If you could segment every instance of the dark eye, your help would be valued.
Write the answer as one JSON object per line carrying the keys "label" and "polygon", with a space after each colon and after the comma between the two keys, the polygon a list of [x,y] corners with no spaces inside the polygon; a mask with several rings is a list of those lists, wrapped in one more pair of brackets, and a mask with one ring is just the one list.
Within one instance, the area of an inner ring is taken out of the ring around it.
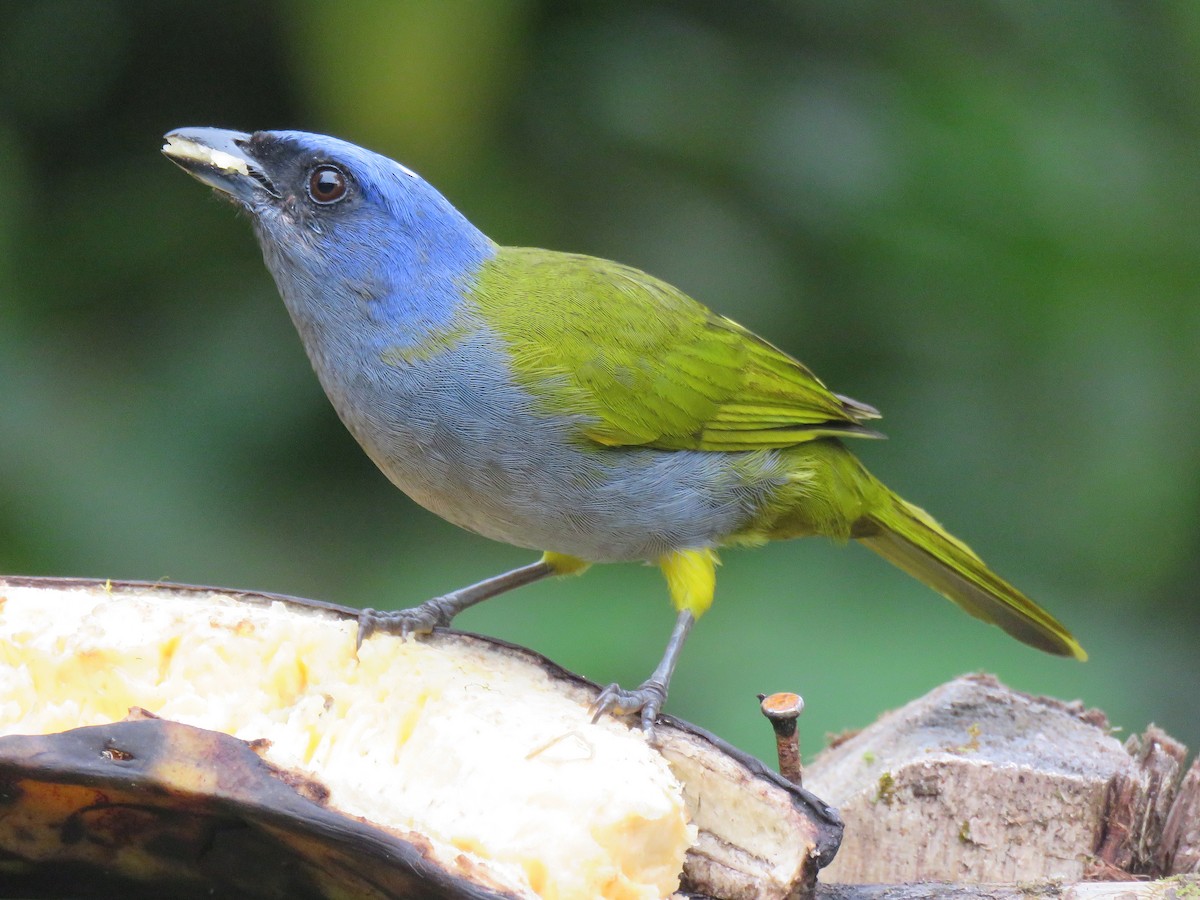
{"label": "dark eye", "polygon": [[308,192],[311,199],[318,204],[332,204],[344,198],[348,189],[348,179],[345,173],[339,168],[333,165],[326,164],[315,167],[310,174],[308,184]]}

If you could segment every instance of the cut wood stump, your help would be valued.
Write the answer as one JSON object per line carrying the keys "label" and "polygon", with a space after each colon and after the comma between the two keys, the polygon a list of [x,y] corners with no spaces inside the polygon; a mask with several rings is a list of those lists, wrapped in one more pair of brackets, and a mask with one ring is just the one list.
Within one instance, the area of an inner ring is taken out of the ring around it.
{"label": "cut wood stump", "polygon": [[[1123,744],[1113,736],[1103,713],[1070,703],[1015,692],[988,675],[964,676],[885,716],[863,731],[835,742],[805,770],[805,786],[839,809],[845,822],[844,842],[834,862],[820,873],[828,897],[867,897],[831,889],[830,882],[906,886],[920,897],[942,896],[941,890],[914,882],[1029,885],[1040,882],[1130,881],[1198,871],[1200,860],[1200,769],[1196,765],[1181,779],[1187,749],[1154,726]],[[967,896],[1006,896],[979,890]]]}

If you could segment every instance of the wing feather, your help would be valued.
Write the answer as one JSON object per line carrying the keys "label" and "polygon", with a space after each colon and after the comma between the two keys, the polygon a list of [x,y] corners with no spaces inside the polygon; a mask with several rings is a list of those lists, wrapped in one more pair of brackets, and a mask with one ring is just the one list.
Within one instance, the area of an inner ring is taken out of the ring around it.
{"label": "wing feather", "polygon": [[602,445],[725,451],[779,448],[829,436],[882,437],[862,424],[880,415],[873,407],[831,392],[805,365],[731,320],[715,314],[671,286],[640,271],[603,259],[522,248],[500,248],[471,285],[481,316],[498,331],[511,351],[515,376],[553,415],[569,409],[581,420],[581,437]]}

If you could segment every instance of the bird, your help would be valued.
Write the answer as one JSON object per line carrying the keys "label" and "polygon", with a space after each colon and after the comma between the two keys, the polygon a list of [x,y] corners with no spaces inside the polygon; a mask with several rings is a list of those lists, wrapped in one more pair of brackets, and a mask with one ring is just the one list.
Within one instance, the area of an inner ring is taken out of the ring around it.
{"label": "bird", "polygon": [[248,214],[264,258],[321,384],[344,425],[387,478],[421,506],[472,533],[542,553],[536,561],[399,611],[362,610],[357,643],[380,631],[407,637],[429,633],[481,601],[550,576],[577,574],[598,563],[648,562],[661,568],[676,616],[664,652],[650,676],[636,689],[610,684],[598,693],[591,713],[629,718],[651,736],[686,638],[713,601],[719,549],[809,536],[858,541],[976,617],[1045,652],[1085,660],[1085,650],[1057,619],[1001,578],[922,509],[903,500],[871,475],[847,445],[883,436],[872,427],[877,409],[832,391],[798,359],[656,277],[614,261],[574,253],[500,245],[480,231],[434,187],[403,164],[338,138],[300,131],[182,128],[165,135],[165,156]]}

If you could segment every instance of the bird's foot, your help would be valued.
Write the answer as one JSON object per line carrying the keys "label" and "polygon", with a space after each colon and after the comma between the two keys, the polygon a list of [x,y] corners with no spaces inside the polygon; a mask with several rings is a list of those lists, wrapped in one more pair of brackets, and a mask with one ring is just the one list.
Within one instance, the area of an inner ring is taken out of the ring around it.
{"label": "bird's foot", "polygon": [[449,597],[437,597],[411,608],[389,611],[363,609],[358,618],[358,629],[356,639],[356,651],[363,642],[377,632],[397,635],[404,639],[414,635],[429,634],[435,627],[448,627],[458,610]]}
{"label": "bird's foot", "polygon": [[664,684],[654,679],[650,679],[634,690],[626,690],[614,683],[603,689],[591,706],[592,722],[598,721],[601,716],[609,713],[619,716],[630,715],[640,713],[640,725],[647,737],[653,737],[654,725],[667,696],[667,690]]}

